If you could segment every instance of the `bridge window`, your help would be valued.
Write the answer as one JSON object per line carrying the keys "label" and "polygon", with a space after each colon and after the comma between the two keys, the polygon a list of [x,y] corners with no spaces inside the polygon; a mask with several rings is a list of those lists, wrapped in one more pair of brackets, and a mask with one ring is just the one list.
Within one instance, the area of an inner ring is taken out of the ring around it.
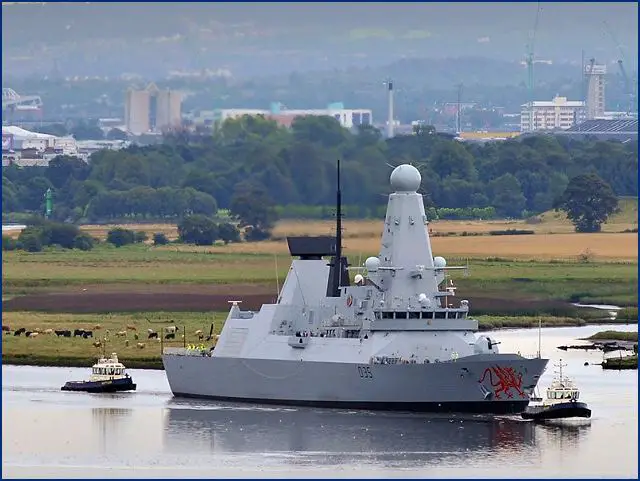
{"label": "bridge window", "polygon": [[435,318],[438,319],[445,319],[446,317],[446,312],[442,311],[439,311],[435,312]]}
{"label": "bridge window", "polygon": [[396,319],[406,319],[407,317],[407,312],[396,312]]}
{"label": "bridge window", "polygon": [[409,319],[419,319],[420,317],[420,312],[409,312]]}
{"label": "bridge window", "polygon": [[431,311],[427,312],[422,312],[422,318],[425,319],[433,319],[433,314],[435,314]]}
{"label": "bridge window", "polygon": [[382,318],[385,319],[392,319],[394,318],[393,314],[395,313],[391,312],[382,312]]}

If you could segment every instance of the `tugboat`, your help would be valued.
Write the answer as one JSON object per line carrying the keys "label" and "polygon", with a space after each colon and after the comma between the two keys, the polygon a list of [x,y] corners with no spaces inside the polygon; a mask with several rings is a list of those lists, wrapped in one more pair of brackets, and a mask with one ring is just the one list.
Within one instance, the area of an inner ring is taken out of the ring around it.
{"label": "tugboat", "polygon": [[63,391],[77,391],[93,393],[109,393],[121,391],[136,391],[136,385],[126,371],[125,367],[118,359],[116,353],[112,353],[110,358],[100,357],[97,362],[92,368],[92,373],[88,381],[69,381],[60,389]]}
{"label": "tugboat", "polygon": [[562,368],[567,365],[562,363],[561,359],[558,365],[559,369],[559,375],[553,381],[546,393],[546,399],[539,403],[529,405],[525,411],[521,414],[522,418],[537,421],[541,421],[553,419],[580,418],[591,418],[591,412],[586,403],[577,401],[580,394],[579,390],[571,380],[562,374]]}

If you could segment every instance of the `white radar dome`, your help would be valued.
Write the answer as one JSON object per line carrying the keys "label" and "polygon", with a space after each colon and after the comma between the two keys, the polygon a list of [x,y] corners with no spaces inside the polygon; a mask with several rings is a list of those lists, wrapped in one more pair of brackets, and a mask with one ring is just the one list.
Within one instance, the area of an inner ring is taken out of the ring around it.
{"label": "white radar dome", "polygon": [[438,268],[442,268],[446,267],[446,261],[443,257],[439,256],[438,256],[434,258],[434,267]]}
{"label": "white radar dome", "polygon": [[370,257],[366,259],[365,264],[365,268],[370,272],[376,272],[380,266],[380,262],[379,258],[375,257]]}
{"label": "white radar dome", "polygon": [[357,274],[354,279],[355,283],[359,285],[359,284],[363,283],[364,279],[364,278],[361,274]]}
{"label": "white radar dome", "polygon": [[390,183],[395,192],[415,192],[419,189],[421,182],[421,175],[418,169],[408,164],[402,164],[394,169],[390,177]]}

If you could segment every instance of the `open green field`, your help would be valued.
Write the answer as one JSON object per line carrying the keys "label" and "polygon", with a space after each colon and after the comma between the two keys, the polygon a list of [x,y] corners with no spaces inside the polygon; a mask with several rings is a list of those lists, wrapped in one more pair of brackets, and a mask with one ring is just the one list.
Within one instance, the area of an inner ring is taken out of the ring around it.
{"label": "open green field", "polygon": [[[137,245],[118,248],[102,245],[91,251],[86,252],[57,249],[39,253],[5,252],[3,256],[3,298],[50,291],[61,292],[87,285],[102,286],[106,289],[136,289],[140,286],[166,285],[232,285],[237,284],[271,286],[275,292],[277,282],[281,285],[289,269],[290,259],[288,255],[227,253],[224,247],[191,251],[171,246],[157,247]],[[637,307],[638,262],[550,261],[525,261],[501,258],[461,258],[449,257],[449,265],[469,263],[468,276],[461,271],[452,271],[452,276],[458,288],[458,295],[464,298],[478,296],[500,299],[507,303],[517,298],[593,303],[598,302]],[[351,256],[350,263],[357,265],[365,257]],[[279,279],[276,283],[276,265]]]}

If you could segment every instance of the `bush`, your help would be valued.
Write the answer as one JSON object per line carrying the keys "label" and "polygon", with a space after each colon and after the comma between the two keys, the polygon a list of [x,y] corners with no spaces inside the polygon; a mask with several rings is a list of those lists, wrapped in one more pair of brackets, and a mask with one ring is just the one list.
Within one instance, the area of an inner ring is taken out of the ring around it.
{"label": "bush", "polygon": [[91,250],[94,246],[94,238],[88,234],[82,233],[75,237],[74,242],[74,247],[80,250],[85,251]]}
{"label": "bush", "polygon": [[240,242],[240,233],[238,229],[234,224],[228,223],[222,223],[218,225],[218,234],[220,239],[226,244],[230,242]]}
{"label": "bush", "polygon": [[156,245],[167,245],[169,242],[169,240],[164,233],[155,233],[153,236],[153,244]]}
{"label": "bush", "polygon": [[148,236],[146,232],[142,231],[136,231],[134,235],[134,239],[135,243],[143,243],[148,240]]}
{"label": "bush", "polygon": [[16,240],[8,236],[3,235],[2,238],[2,250],[5,251],[12,251],[17,249],[17,244],[18,244]]}
{"label": "bush", "polygon": [[261,241],[266,240],[270,238],[270,232],[255,228],[251,226],[246,229],[244,237],[246,241],[250,242]]}
{"label": "bush", "polygon": [[43,247],[42,234],[40,228],[34,227],[28,227],[22,231],[18,239],[18,241],[21,246],[21,248],[29,252],[38,252],[42,251]]}
{"label": "bush", "polygon": [[116,247],[120,247],[126,245],[135,243],[135,235],[134,231],[118,227],[110,230],[107,235],[107,242],[111,243]]}

